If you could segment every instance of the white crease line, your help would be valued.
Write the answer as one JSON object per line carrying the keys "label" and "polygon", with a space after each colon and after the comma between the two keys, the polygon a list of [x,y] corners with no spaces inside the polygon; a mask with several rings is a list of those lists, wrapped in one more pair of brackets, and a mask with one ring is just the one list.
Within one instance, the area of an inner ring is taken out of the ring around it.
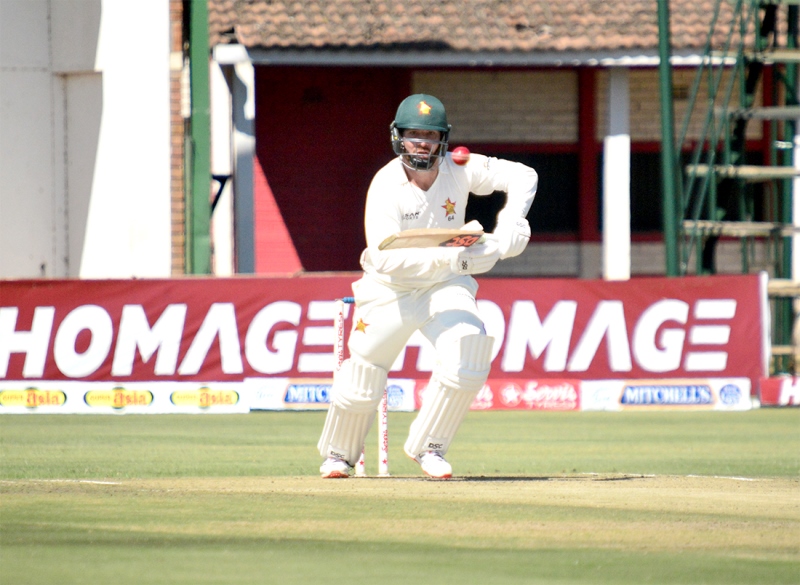
{"label": "white crease line", "polygon": [[28,481],[58,483],[83,483],[101,485],[122,485],[121,482],[115,482],[92,480],[83,480],[61,479],[34,479],[28,480],[23,479],[19,480],[5,480],[4,483],[15,483]]}
{"label": "white crease line", "polygon": [[758,479],[754,478],[741,477],[731,476],[712,476],[692,475],[690,474],[685,477],[698,478],[706,478],[723,479],[727,479],[741,481],[758,481]]}
{"label": "white crease line", "polygon": [[[583,472],[578,475],[601,476],[614,476],[640,478],[670,477],[670,475],[665,475],[661,476],[654,474],[612,473]],[[712,476],[706,476],[694,474],[689,474],[684,476],[671,476],[674,477],[701,478],[725,479],[741,481],[760,481],[761,478],[752,478],[733,476],[720,476],[716,475]]]}
{"label": "white crease line", "polygon": [[581,472],[577,475],[601,476],[621,477],[644,478],[653,478],[658,476],[654,474],[630,473],[608,472],[603,473],[595,472]]}

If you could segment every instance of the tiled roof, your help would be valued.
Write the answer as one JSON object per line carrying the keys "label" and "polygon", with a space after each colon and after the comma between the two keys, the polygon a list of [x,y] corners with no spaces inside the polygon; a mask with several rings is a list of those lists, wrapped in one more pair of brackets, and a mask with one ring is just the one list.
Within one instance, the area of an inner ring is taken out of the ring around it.
{"label": "tiled roof", "polygon": [[[209,0],[210,36],[211,44],[239,43],[247,47],[272,50],[289,49],[401,50],[410,49],[468,52],[527,52],[653,50],[658,48],[658,25],[657,2],[653,0],[459,0]],[[672,49],[694,49],[704,45],[716,2],[712,0],[670,0]],[[722,2],[721,22],[730,22],[730,3]]]}

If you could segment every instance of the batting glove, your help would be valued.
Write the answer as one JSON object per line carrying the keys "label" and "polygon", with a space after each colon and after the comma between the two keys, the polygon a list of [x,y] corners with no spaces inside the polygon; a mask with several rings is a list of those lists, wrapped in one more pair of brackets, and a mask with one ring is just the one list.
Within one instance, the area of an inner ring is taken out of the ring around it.
{"label": "batting glove", "polygon": [[520,255],[526,248],[530,239],[531,233],[529,222],[524,218],[518,218],[514,221],[500,223],[494,231],[493,238],[497,241],[499,248],[500,258],[504,259]]}
{"label": "batting glove", "polygon": [[464,275],[473,274],[481,274],[490,271],[500,258],[500,251],[497,242],[493,240],[487,239],[484,243],[476,244],[466,248],[454,248],[450,262],[451,270],[456,274]]}

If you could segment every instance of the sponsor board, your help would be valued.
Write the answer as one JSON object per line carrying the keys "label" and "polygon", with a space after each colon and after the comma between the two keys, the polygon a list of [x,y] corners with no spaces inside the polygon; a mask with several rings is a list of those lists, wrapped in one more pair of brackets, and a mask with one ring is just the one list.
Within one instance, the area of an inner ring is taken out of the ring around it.
{"label": "sponsor board", "polygon": [[41,382],[34,387],[18,382],[20,390],[5,386],[0,391],[0,414],[157,414],[244,413],[250,410],[247,386],[243,384],[226,382],[205,384],[172,382],[131,383],[124,385],[113,384],[106,382]]}
{"label": "sponsor board", "polygon": [[[580,410],[580,380],[558,379],[530,380],[526,379],[496,379],[490,378],[478,393],[469,410],[540,410],[557,411]],[[416,407],[418,410],[423,401],[428,382],[427,380],[416,380]]]}
{"label": "sponsor board", "polygon": [[778,377],[762,378],[760,381],[760,401],[763,406],[800,406],[800,378],[788,376],[780,376]]}
{"label": "sponsor board", "polygon": [[[53,408],[62,413],[76,404],[65,388],[81,387],[101,392],[88,398],[95,406],[125,412],[156,412],[164,404],[155,389],[160,384],[186,385],[188,394],[176,396],[172,408],[216,410],[242,408],[245,391],[255,395],[258,408],[326,408],[334,364],[336,298],[349,295],[357,274],[284,278],[80,281],[76,280],[0,281],[0,392],[0,413],[12,408]],[[572,390],[560,385],[580,380],[659,380],[671,384],[693,379],[749,379],[752,390],[766,374],[763,289],[759,275],[726,275],[682,278],[637,278],[624,282],[576,279],[479,279],[478,308],[494,340],[491,374],[475,408],[538,409],[579,409],[582,397],[565,398]],[[390,380],[428,380],[437,359],[430,343],[418,332],[412,336],[391,367]],[[343,326],[346,336],[365,333],[353,330],[351,310]],[[407,407],[404,384],[401,402]]]}
{"label": "sponsor board", "polygon": [[726,410],[733,411],[748,410],[752,407],[750,379],[745,378],[699,378],[693,379],[606,380],[581,381],[581,410],[592,411],[646,410],[680,409],[685,410]]}
{"label": "sponsor board", "polygon": [[[332,380],[319,378],[250,378],[246,380],[251,396],[250,407],[254,410],[326,410],[329,404]],[[386,389],[387,395],[387,408],[391,411],[414,411],[414,380],[389,378]]]}

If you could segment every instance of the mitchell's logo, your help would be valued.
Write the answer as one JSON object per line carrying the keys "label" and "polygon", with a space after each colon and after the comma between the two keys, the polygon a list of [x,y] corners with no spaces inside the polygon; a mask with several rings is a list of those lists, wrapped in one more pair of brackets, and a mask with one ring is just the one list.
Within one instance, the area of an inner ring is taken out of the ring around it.
{"label": "mitchell's logo", "polygon": [[233,406],[239,402],[239,395],[236,391],[230,390],[213,390],[204,387],[197,390],[187,391],[177,391],[172,393],[170,397],[171,402],[177,406],[194,406],[202,408],[206,408],[214,406]]}
{"label": "mitchell's logo", "polygon": [[19,407],[34,408],[42,406],[62,406],[66,401],[66,395],[63,391],[41,390],[34,388],[30,388],[25,390],[6,390],[0,391],[0,406],[7,407]]}
{"label": "mitchell's logo", "polygon": [[330,384],[298,383],[288,385],[284,400],[287,403],[296,404],[319,403],[329,403],[329,398]]}
{"label": "mitchell's logo", "polygon": [[713,394],[711,388],[705,385],[632,385],[625,387],[621,399],[621,404],[632,405],[665,405],[682,406],[705,405],[713,404]]}
{"label": "mitchell's logo", "polygon": [[430,115],[432,107],[429,105],[424,101],[420,101],[418,105],[418,110],[421,115]]}
{"label": "mitchell's logo", "polygon": [[150,391],[134,390],[128,390],[122,387],[118,387],[111,390],[95,390],[86,392],[84,396],[84,402],[91,407],[111,407],[117,409],[134,406],[147,406],[153,402],[153,395]]}

